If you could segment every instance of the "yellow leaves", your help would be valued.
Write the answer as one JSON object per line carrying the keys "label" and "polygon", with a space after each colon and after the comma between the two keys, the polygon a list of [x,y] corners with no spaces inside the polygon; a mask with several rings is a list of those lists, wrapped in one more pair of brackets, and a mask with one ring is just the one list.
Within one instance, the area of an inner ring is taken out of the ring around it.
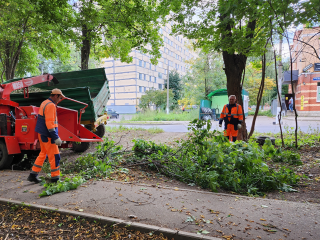
{"label": "yellow leaves", "polygon": [[260,218],[261,221],[266,221],[266,219]]}
{"label": "yellow leaves", "polygon": [[11,228],[12,230],[17,229],[21,229],[19,225],[15,225],[13,224]]}

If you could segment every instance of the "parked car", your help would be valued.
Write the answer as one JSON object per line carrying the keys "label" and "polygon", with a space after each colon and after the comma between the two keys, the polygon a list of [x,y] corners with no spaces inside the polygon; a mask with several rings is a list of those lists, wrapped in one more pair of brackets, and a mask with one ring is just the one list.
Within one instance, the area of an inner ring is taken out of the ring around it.
{"label": "parked car", "polygon": [[111,120],[111,118],[117,118],[115,119],[119,118],[119,114],[114,110],[113,109],[109,109],[108,108],[107,113]]}

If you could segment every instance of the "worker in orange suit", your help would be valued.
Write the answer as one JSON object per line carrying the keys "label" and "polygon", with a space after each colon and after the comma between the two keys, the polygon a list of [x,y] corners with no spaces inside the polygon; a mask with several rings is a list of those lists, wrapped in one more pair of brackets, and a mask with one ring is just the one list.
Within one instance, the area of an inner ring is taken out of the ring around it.
{"label": "worker in orange suit", "polygon": [[61,90],[57,89],[53,89],[51,93],[50,98],[42,102],[40,106],[37,122],[35,130],[38,134],[41,150],[39,155],[35,161],[30,174],[27,180],[31,182],[39,183],[40,181],[38,175],[40,171],[47,156],[50,164],[51,170],[51,182],[57,182],[60,177],[60,170],[59,166],[60,162],[60,155],[58,146],[61,146],[62,142],[58,134],[58,126],[56,104],[64,98]]}
{"label": "worker in orange suit", "polygon": [[236,103],[236,96],[234,95],[230,95],[229,98],[229,103],[224,106],[222,111],[220,115],[219,123],[219,127],[222,127],[222,122],[224,121],[225,122],[225,126],[224,135],[226,137],[231,141],[235,142],[237,138],[238,133],[238,129],[241,129],[241,125],[243,120],[243,113],[241,105],[237,104]]}

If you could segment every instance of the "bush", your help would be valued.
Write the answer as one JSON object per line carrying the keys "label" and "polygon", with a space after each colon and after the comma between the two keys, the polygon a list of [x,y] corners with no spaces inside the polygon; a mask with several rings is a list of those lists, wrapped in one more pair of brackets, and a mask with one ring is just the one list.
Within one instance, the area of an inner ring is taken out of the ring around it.
{"label": "bush", "polygon": [[[259,116],[263,116],[274,117],[274,116],[271,112],[271,110],[259,110],[258,115]],[[249,110],[248,115],[254,116],[255,112],[256,111],[250,111]]]}
{"label": "bush", "polygon": [[191,121],[198,118],[199,116],[199,110],[197,109],[193,109],[188,112],[187,111],[183,112],[180,110],[172,112],[171,111],[168,115],[165,111],[146,111],[142,113],[137,114],[132,117],[131,121]]}
{"label": "bush", "polygon": [[299,157],[289,152],[283,152],[268,143],[261,149],[257,143],[253,141],[248,143],[240,141],[231,144],[220,132],[210,132],[211,123],[200,120],[195,120],[190,123],[189,129],[193,132],[187,140],[183,140],[179,142],[179,147],[171,148],[142,140],[136,141],[133,148],[137,158],[145,158],[162,172],[169,176],[173,176],[180,180],[190,183],[195,183],[204,188],[209,188],[216,192],[218,187],[239,193],[256,194],[262,195],[264,191],[269,191],[279,189],[288,191],[293,189],[289,185],[296,184],[300,178],[290,170],[283,167],[277,171],[268,167],[267,162],[280,152],[282,161],[294,161]]}

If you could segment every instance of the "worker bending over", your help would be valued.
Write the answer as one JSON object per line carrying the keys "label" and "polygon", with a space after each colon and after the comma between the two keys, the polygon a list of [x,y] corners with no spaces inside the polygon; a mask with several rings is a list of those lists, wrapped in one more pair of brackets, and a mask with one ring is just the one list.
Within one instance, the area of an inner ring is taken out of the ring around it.
{"label": "worker bending over", "polygon": [[225,122],[225,126],[224,135],[226,137],[231,141],[235,142],[237,138],[238,132],[238,128],[240,130],[243,119],[243,113],[241,105],[237,104],[236,103],[236,96],[234,95],[230,95],[229,98],[229,104],[224,105],[223,109],[220,115],[219,123],[219,127],[222,127],[222,123],[223,121]]}
{"label": "worker bending over", "polygon": [[58,146],[61,146],[62,142],[58,134],[58,126],[56,104],[65,97],[60,89],[53,89],[51,93],[50,98],[42,102],[40,106],[37,122],[35,130],[38,134],[40,145],[41,150],[39,155],[35,161],[30,174],[27,180],[31,182],[39,183],[38,173],[40,172],[47,155],[50,164],[51,170],[51,182],[58,182],[60,175],[60,170],[59,166],[60,162],[60,155],[59,151]]}

